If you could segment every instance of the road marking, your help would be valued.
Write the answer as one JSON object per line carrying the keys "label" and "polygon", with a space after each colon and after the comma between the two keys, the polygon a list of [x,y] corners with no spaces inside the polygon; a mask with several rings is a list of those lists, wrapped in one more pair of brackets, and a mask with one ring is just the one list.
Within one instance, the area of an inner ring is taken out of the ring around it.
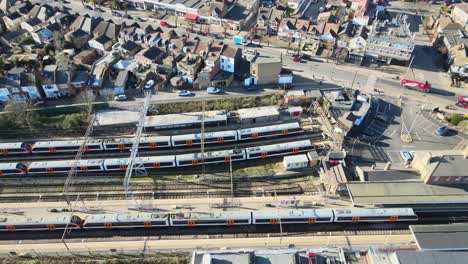
{"label": "road marking", "polygon": [[397,131],[397,129],[396,129],[391,133],[390,137],[392,138],[393,136]]}
{"label": "road marking", "polygon": [[414,148],[417,146],[411,145],[404,145],[401,147],[408,148]]}
{"label": "road marking", "polygon": [[419,141],[422,141],[421,137],[419,136],[418,132],[415,132],[415,134]]}

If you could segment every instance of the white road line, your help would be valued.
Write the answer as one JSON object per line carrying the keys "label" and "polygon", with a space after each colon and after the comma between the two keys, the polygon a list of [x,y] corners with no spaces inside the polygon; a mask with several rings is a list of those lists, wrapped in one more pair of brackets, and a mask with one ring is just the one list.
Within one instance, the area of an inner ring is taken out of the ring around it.
{"label": "white road line", "polygon": [[415,132],[415,134],[419,141],[422,141],[421,137],[419,136],[418,132]]}
{"label": "white road line", "polygon": [[389,159],[391,163],[395,163],[394,162],[391,156],[390,152],[386,151]]}
{"label": "white road line", "polygon": [[394,137],[393,136],[397,131],[397,129],[396,129],[391,133],[390,137]]}

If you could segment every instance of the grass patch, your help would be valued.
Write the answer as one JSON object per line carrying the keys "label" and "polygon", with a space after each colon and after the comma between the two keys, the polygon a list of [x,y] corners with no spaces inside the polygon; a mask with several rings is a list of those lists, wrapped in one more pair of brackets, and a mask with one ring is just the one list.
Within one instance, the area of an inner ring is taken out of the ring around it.
{"label": "grass patch", "polygon": [[272,175],[276,175],[280,173],[285,172],[285,170],[282,164],[282,162],[275,162],[277,163],[273,163],[264,165],[255,166],[239,169],[233,170],[233,174],[237,176],[247,176],[252,177],[259,176]]}

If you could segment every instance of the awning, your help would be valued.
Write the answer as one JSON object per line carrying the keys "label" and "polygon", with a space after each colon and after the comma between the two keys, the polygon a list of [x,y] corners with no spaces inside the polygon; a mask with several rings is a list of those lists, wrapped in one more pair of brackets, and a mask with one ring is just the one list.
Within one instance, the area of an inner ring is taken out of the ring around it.
{"label": "awning", "polygon": [[192,20],[197,20],[198,16],[199,15],[189,13],[185,13],[184,18]]}

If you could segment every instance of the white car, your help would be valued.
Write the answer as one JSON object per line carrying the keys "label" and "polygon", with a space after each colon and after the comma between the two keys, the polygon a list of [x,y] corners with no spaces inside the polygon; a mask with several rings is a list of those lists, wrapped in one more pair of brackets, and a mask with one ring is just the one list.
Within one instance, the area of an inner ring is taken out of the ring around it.
{"label": "white car", "polygon": [[178,90],[177,95],[183,97],[191,96],[194,94],[187,90],[181,90],[183,91],[179,91]]}
{"label": "white car", "polygon": [[153,86],[155,82],[153,81],[155,80],[151,80],[147,81],[144,85],[144,89],[151,89]]}
{"label": "white car", "polygon": [[119,94],[121,95],[116,95],[114,98],[114,100],[119,101],[124,101],[128,99],[128,97],[124,94]]}
{"label": "white car", "polygon": [[220,93],[220,90],[218,88],[212,87],[208,87],[207,89],[207,93],[210,94],[216,94]]}

